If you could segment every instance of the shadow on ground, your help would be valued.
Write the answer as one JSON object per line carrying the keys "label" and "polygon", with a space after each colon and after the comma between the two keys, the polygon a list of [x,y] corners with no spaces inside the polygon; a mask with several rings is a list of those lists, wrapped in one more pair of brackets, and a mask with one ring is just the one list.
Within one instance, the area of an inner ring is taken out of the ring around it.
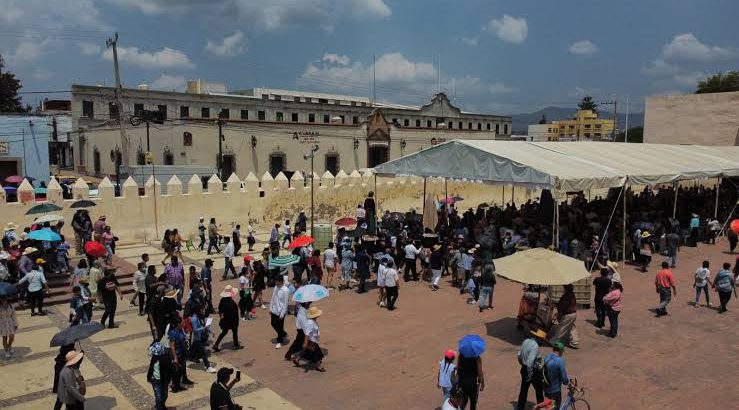
{"label": "shadow on ground", "polygon": [[492,322],[489,322],[485,324],[487,335],[501,340],[515,346],[520,345],[524,338],[521,332],[517,328],[518,320],[513,317],[504,317]]}

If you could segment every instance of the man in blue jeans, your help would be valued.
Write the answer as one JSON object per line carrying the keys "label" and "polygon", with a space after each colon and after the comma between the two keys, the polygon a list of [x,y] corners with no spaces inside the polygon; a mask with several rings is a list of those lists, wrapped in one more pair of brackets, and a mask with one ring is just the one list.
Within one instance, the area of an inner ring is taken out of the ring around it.
{"label": "man in blue jeans", "polygon": [[487,301],[487,309],[493,309],[493,297],[494,287],[496,283],[496,279],[494,269],[494,265],[489,264],[484,266],[480,281],[479,311],[482,312],[485,310]]}
{"label": "man in blue jeans", "polygon": [[558,341],[553,344],[553,352],[544,358],[543,362],[545,381],[545,387],[544,392],[546,397],[551,399],[556,402],[555,408],[559,408],[562,401],[562,395],[561,393],[562,385],[569,385],[569,378],[566,369],[565,363],[562,357],[564,353],[565,347],[562,342]]}

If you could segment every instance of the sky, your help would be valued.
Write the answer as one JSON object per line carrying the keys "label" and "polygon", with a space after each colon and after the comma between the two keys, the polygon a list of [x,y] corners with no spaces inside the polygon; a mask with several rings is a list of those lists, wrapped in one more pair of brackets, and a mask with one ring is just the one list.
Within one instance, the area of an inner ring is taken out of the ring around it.
{"label": "sky", "polygon": [[[532,112],[546,106],[574,107],[583,95],[592,95],[597,101],[630,99],[630,111],[643,111],[644,96],[691,93],[699,79],[720,71],[739,69],[739,2],[734,0],[453,0],[0,0],[0,52],[8,69],[23,81],[23,92],[70,90],[72,84],[114,84],[111,49],[106,48],[106,39],[119,32],[118,49],[123,87],[148,84],[151,88],[182,91],[188,78],[225,83],[229,90],[264,87],[318,91],[372,97],[373,87],[379,101],[418,105],[426,103],[441,88],[464,110],[492,114]],[[33,103],[43,98],[69,98],[68,94],[23,94],[24,101]]]}

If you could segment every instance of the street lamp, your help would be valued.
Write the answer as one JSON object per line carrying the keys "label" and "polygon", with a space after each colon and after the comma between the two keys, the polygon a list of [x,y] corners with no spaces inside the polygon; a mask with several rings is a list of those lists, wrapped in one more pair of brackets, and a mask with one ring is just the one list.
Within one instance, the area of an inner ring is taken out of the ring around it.
{"label": "street lamp", "polygon": [[319,149],[319,147],[316,143],[308,154],[304,154],[304,159],[306,160],[310,159],[311,169],[310,173],[311,189],[311,214],[310,219],[311,235],[314,235],[314,160],[315,154]]}

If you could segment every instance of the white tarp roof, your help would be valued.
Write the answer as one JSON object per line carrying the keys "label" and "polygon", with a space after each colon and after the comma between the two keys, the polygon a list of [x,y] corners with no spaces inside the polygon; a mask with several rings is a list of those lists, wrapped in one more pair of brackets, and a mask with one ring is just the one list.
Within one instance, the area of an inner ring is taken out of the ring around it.
{"label": "white tarp roof", "polygon": [[589,189],[619,187],[625,184],[636,185],[652,185],[668,183],[680,180],[726,176],[739,176],[739,147],[724,146],[720,147],[677,145],[598,142],[540,142],[469,140],[453,140],[375,167],[375,173],[382,175],[405,175],[480,180],[490,183],[499,183],[551,189],[558,191],[580,191]]}

